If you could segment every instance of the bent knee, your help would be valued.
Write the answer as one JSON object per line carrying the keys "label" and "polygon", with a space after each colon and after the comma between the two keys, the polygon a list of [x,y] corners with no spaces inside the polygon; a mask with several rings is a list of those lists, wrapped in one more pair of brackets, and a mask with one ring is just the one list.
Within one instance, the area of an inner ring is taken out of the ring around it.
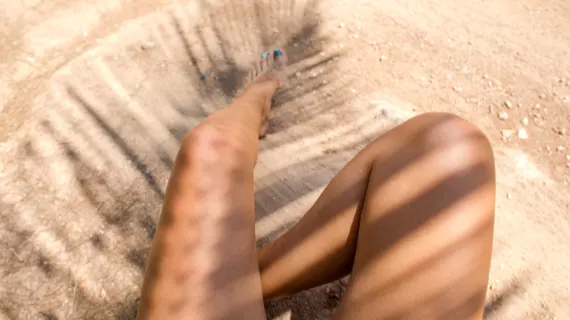
{"label": "bent knee", "polygon": [[179,154],[179,158],[184,162],[190,162],[194,165],[198,165],[215,166],[218,170],[228,169],[239,166],[247,156],[246,148],[236,139],[230,135],[221,128],[207,124],[201,124],[186,134],[181,143]]}
{"label": "bent knee", "polygon": [[415,127],[415,143],[426,152],[434,152],[442,154],[442,160],[456,163],[457,161],[474,162],[484,162],[493,163],[493,154],[490,142],[485,134],[475,125],[459,116],[448,113],[425,113],[409,120],[406,124]]}

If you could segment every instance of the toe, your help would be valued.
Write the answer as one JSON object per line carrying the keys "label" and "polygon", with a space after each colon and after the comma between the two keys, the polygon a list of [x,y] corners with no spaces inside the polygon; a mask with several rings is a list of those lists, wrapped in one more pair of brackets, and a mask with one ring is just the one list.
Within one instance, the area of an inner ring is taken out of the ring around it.
{"label": "toe", "polygon": [[287,63],[288,59],[286,54],[283,50],[277,49],[272,53],[273,59],[274,57],[275,65],[278,68],[284,68]]}
{"label": "toe", "polygon": [[274,54],[269,53],[267,57],[267,62],[269,71],[275,67],[275,58]]}
{"label": "toe", "polygon": [[266,52],[262,54],[261,63],[262,71],[266,71],[268,69],[269,65],[268,65],[270,54],[271,53]]}

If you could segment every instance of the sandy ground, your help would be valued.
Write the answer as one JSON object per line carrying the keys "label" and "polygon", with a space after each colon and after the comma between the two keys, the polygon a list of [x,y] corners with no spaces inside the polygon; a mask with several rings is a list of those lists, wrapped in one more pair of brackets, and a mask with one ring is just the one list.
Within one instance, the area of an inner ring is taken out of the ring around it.
{"label": "sandy ground", "polygon": [[[230,1],[173,2],[164,0],[28,1],[0,3],[0,319],[134,319],[144,266],[171,166],[182,134],[231,99],[258,53],[278,46],[286,48],[291,57],[290,84],[277,96],[270,134],[262,143],[256,174],[256,230],[260,245],[292,225],[305,211],[333,175],[371,138],[415,114],[428,111],[448,111],[460,114],[481,127],[493,142],[497,162],[498,188],[496,231],[486,318],[491,319],[570,319],[569,221],[570,189],[570,64],[570,3],[564,0],[424,1],[348,1],[312,0],[260,1],[247,5]],[[270,319],[329,319],[342,295],[346,279],[266,306]]]}

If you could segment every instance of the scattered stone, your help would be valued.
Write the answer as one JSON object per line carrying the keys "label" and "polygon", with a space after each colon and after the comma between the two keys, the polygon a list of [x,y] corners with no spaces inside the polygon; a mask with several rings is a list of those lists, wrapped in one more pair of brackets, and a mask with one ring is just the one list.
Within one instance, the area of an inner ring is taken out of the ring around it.
{"label": "scattered stone", "polygon": [[357,34],[353,34],[353,38],[356,39],[360,38],[359,37],[359,35]]}
{"label": "scattered stone", "polygon": [[512,109],[513,106],[511,102],[507,100],[506,102],[505,100],[505,106],[510,109]]}
{"label": "scattered stone", "polygon": [[570,155],[569,153],[566,157],[567,160],[570,161]]}
{"label": "scattered stone", "polygon": [[499,119],[503,120],[507,120],[509,117],[508,113],[504,111],[501,112],[500,111],[498,115]]}
{"label": "scattered stone", "polygon": [[557,151],[562,152],[566,149],[565,148],[564,146],[558,146],[557,149]]}
{"label": "scattered stone", "polygon": [[380,62],[381,61],[383,62],[387,60],[387,57],[385,56],[381,56],[380,58]]}
{"label": "scattered stone", "polygon": [[546,95],[544,94],[540,94],[539,97],[541,99],[545,99],[546,97]]}
{"label": "scattered stone", "polygon": [[567,168],[570,168],[570,163],[568,163],[566,164]]}
{"label": "scattered stone", "polygon": [[273,33],[277,33],[280,31],[276,28],[273,28],[272,31]]}
{"label": "scattered stone", "polygon": [[528,139],[529,137],[527,130],[523,128],[519,128],[517,132],[517,135],[519,139],[524,140]]}
{"label": "scattered stone", "polygon": [[322,153],[327,154],[334,154],[340,151],[338,150],[340,149],[334,148],[328,148],[322,151],[324,152]]}
{"label": "scattered stone", "polygon": [[324,57],[325,55],[324,51],[323,53],[322,51],[320,54],[321,57]]}
{"label": "scattered stone", "polygon": [[541,107],[542,106],[538,103],[533,107],[537,109]]}
{"label": "scattered stone", "polygon": [[514,134],[514,130],[510,129],[503,129],[502,131],[501,129],[501,134],[504,138],[508,138],[512,136]]}
{"label": "scattered stone", "polygon": [[148,42],[143,43],[140,45],[140,49],[144,51],[154,48],[155,44],[155,43],[150,41]]}
{"label": "scattered stone", "polygon": [[528,117],[524,117],[521,121],[521,122],[523,126],[527,126],[529,123],[529,121]]}
{"label": "scattered stone", "polygon": [[352,93],[356,93],[356,90],[353,88],[350,89]]}
{"label": "scattered stone", "polygon": [[345,28],[345,24],[341,22],[340,24],[339,22],[339,28]]}
{"label": "scattered stone", "polygon": [[301,75],[301,72],[297,71],[295,74],[297,78],[301,77],[302,73]]}
{"label": "scattered stone", "polygon": [[297,48],[298,47],[298,43],[293,43],[293,47]]}
{"label": "scattered stone", "polygon": [[[511,193],[507,193],[506,198],[507,196],[507,199],[511,200],[513,197]],[[498,280],[497,281],[498,283]]]}
{"label": "scattered stone", "polygon": [[463,90],[462,88],[457,86],[453,86],[453,90],[457,92],[462,92]]}
{"label": "scattered stone", "polygon": [[555,131],[561,136],[565,136],[566,134],[566,129],[564,128],[557,128]]}
{"label": "scattered stone", "polygon": [[486,74],[484,74],[483,77],[483,79],[487,79],[485,80],[489,79],[489,76]]}

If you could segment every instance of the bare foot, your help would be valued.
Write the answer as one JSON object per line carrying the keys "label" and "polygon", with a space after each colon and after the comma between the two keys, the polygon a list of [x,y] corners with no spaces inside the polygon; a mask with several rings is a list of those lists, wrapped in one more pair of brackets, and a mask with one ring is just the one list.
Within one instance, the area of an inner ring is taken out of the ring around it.
{"label": "bare foot", "polygon": [[[269,97],[273,97],[276,91],[284,85],[287,79],[285,67],[287,63],[287,55],[281,50],[275,50],[273,53],[269,52],[263,53],[259,62],[255,64],[255,65],[249,76],[249,85],[247,86],[261,85],[269,91]],[[267,132],[269,124],[269,115],[271,108],[271,99],[268,99],[263,111],[263,120],[260,128],[259,137],[261,138],[265,136]]]}

